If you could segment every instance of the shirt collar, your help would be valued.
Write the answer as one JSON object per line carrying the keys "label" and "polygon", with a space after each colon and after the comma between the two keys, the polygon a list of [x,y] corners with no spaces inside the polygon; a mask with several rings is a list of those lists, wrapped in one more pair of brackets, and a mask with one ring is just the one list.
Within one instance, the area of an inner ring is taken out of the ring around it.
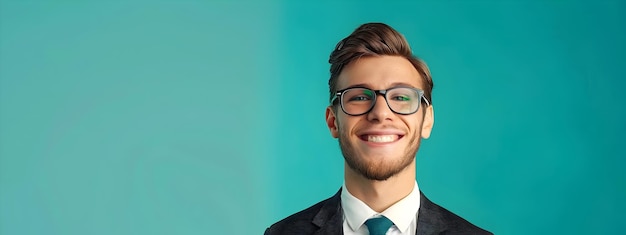
{"label": "shirt collar", "polygon": [[381,213],[378,213],[372,209],[363,202],[351,194],[347,189],[344,181],[341,194],[341,202],[344,214],[344,218],[347,222],[349,226],[353,231],[357,231],[364,223],[367,219],[383,215],[391,220],[401,232],[405,232],[409,227],[412,221],[416,218],[420,203],[420,196],[417,181],[411,193]]}

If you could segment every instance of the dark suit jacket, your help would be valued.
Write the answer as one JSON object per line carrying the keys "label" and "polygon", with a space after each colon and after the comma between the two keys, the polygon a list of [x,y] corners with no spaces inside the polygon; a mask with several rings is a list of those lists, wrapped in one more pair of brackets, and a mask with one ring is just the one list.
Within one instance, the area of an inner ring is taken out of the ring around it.
{"label": "dark suit jacket", "polygon": [[[315,234],[319,235],[324,234],[343,234],[343,213],[340,196],[341,190],[335,195],[304,210],[290,216],[274,224],[265,231],[265,235],[296,235]],[[417,230],[415,234],[419,235],[442,234],[493,234],[476,226],[447,210],[433,203],[420,192],[420,206],[418,214]]]}

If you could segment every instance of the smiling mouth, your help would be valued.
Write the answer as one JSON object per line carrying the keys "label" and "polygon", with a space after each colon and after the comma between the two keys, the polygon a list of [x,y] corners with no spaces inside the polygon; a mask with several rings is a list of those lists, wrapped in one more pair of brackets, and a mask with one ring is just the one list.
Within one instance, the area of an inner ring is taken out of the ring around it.
{"label": "smiling mouth", "polygon": [[402,135],[361,135],[360,138],[361,140],[369,142],[378,143],[388,143],[393,142],[403,137]]}

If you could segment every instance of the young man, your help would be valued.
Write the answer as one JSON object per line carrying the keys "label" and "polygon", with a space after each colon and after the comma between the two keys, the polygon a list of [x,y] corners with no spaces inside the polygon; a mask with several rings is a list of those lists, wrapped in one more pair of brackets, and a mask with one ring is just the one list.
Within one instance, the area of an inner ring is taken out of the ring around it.
{"label": "young man", "polygon": [[433,83],[429,70],[423,62],[414,56],[405,38],[391,27],[381,23],[369,23],[360,26],[349,36],[339,42],[329,58],[331,76],[329,80],[330,104],[326,111],[326,122],[331,135],[338,140],[345,160],[344,169],[344,185],[334,196],[278,222],[265,231],[266,235],[283,234],[369,234],[373,235],[392,234],[491,234],[428,200],[419,190],[416,180],[416,168],[415,157],[420,145],[420,140],[430,136],[434,120],[431,94]]}

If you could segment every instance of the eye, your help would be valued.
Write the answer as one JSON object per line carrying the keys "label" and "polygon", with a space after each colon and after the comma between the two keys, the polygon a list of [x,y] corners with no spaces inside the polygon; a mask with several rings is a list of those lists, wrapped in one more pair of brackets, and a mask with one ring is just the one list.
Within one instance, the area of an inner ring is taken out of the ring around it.
{"label": "eye", "polygon": [[409,96],[405,95],[399,95],[392,97],[392,100],[399,101],[409,101],[412,99]]}
{"label": "eye", "polygon": [[359,95],[351,97],[350,97],[349,101],[368,101],[372,99],[369,96],[365,95]]}
{"label": "eye", "polygon": [[344,99],[348,102],[365,102],[373,100],[374,98],[375,93],[373,91],[366,89],[359,88],[356,88],[348,90],[344,93]]}

